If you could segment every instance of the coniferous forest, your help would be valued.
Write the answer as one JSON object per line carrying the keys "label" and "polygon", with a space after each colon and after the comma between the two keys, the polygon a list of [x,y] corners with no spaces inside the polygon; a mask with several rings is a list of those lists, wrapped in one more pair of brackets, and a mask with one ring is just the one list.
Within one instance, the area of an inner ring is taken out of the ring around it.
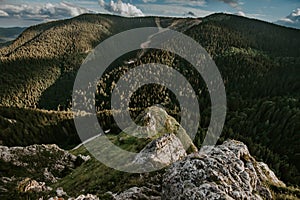
{"label": "coniferous forest", "polygon": [[[288,28],[257,20],[226,14],[214,14],[202,19],[188,19],[160,18],[161,26],[177,30],[189,36],[202,45],[214,60],[219,69],[225,84],[227,99],[227,115],[223,131],[218,143],[222,143],[227,139],[234,139],[244,142],[248,147],[250,152],[257,160],[267,163],[279,178],[289,185],[299,186],[300,182],[300,64],[300,30]],[[106,15],[96,15],[86,14],[71,19],[46,23],[27,28],[18,38],[9,44],[4,44],[0,49],[0,144],[7,146],[27,146],[33,144],[50,144],[54,143],[65,149],[71,149],[81,142],[76,132],[71,111],[73,84],[78,70],[87,55],[102,41],[115,34],[132,28],[156,26],[156,17],[128,18]],[[196,92],[200,107],[201,115],[200,125],[194,142],[197,147],[201,147],[210,119],[211,103],[207,88],[200,74],[195,71],[190,63],[176,55],[165,51],[150,49],[139,58],[139,51],[134,51],[124,55],[111,64],[99,81],[95,94],[96,98],[96,106],[99,122],[105,131],[110,129],[112,134],[118,135],[120,130],[115,123],[111,113],[110,97],[116,83],[127,71],[139,65],[154,62],[171,66],[186,77]],[[170,115],[180,122],[180,107],[173,93],[165,87],[158,85],[148,85],[140,88],[132,95],[130,103],[132,117],[136,117],[147,107],[158,104],[164,105]],[[138,57],[138,61],[134,63],[124,62]],[[202,21],[196,25],[188,24],[194,20]]]}

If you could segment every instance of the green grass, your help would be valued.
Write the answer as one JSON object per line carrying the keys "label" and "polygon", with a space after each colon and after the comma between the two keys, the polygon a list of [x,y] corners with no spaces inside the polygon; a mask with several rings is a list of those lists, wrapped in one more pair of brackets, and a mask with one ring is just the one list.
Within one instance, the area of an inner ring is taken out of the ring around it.
{"label": "green grass", "polygon": [[[127,173],[116,170],[108,167],[103,164],[96,159],[88,152],[84,146],[82,146],[75,150],[71,150],[70,152],[75,155],[90,155],[91,159],[84,163],[80,166],[74,170],[68,175],[51,186],[52,188],[62,187],[69,195],[74,196],[84,193],[89,193],[96,194],[102,198],[107,197],[106,192],[110,191],[114,193],[120,192],[135,186],[143,186],[151,182],[151,178],[163,172],[164,170],[145,174],[141,174]],[[126,150],[130,151],[139,149],[139,142],[130,139],[120,145],[120,147]],[[111,135],[108,135],[108,137],[112,142],[116,143],[119,137]]]}
{"label": "green grass", "polygon": [[286,187],[271,185],[270,184],[270,188],[272,192],[274,199],[283,200],[295,200],[300,199],[300,189],[297,187],[291,187],[293,186]]}

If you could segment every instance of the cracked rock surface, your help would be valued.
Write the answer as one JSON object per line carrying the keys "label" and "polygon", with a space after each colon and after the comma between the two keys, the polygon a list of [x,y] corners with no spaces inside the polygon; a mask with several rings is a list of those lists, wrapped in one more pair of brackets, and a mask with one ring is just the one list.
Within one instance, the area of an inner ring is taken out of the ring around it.
{"label": "cracked rock surface", "polygon": [[266,184],[267,182],[284,186],[284,183],[281,182],[268,167],[266,164],[257,162],[255,160],[250,154],[246,145],[240,142],[232,140],[228,140],[221,145],[215,147],[207,146],[202,148],[201,152],[189,155],[181,161],[174,163],[167,171],[164,175],[162,190],[162,199],[236,199],[272,199],[272,195]]}
{"label": "cracked rock surface", "polygon": [[63,177],[73,169],[85,161],[80,156],[76,156],[60,148],[56,145],[32,145],[25,147],[12,147],[0,146],[0,158],[1,166],[0,191],[8,193],[13,188],[19,188],[19,191],[33,191],[38,192],[50,190],[50,188],[46,185],[57,182],[57,180]]}

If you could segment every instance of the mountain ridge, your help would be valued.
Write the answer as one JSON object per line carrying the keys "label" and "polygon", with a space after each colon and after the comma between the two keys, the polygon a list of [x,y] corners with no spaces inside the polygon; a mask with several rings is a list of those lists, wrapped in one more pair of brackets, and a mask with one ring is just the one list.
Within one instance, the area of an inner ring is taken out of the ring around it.
{"label": "mountain ridge", "polygon": [[[160,135],[145,143],[145,147],[140,151],[140,142],[133,142],[133,138],[123,138],[121,141],[119,136],[109,134],[101,137],[106,137],[112,142],[125,150],[137,149],[138,153],[133,161],[128,160],[127,162],[139,163],[147,161],[147,164],[162,164],[168,166],[158,171],[146,173],[126,173],[107,167],[96,159],[83,145],[69,152],[61,149],[56,145],[33,145],[25,147],[10,147],[0,146],[0,167],[1,171],[0,176],[0,198],[23,198],[36,199],[41,197],[45,199],[58,198],[66,199],[75,196],[78,200],[82,198],[119,200],[142,199],[156,200],[165,199],[200,199],[204,198],[215,199],[242,199],[250,197],[254,199],[295,199],[299,197],[300,193],[299,189],[287,186],[276,177],[266,164],[257,161],[251,155],[246,145],[236,140],[226,140],[222,145],[202,147],[201,151],[189,154],[183,147],[182,140],[169,131],[160,113],[166,111],[156,107],[150,107],[147,112],[140,115],[136,120],[138,124],[144,124],[148,122],[147,113],[152,112],[150,121],[156,119],[166,129],[158,134]],[[89,142],[97,148],[102,146],[96,139]],[[178,122],[172,121],[170,126],[174,127],[178,126]],[[133,130],[137,135],[139,130]],[[167,118],[172,118],[165,113]],[[150,123],[145,127],[151,127]],[[146,152],[146,158],[142,156]]]}
{"label": "mountain ridge", "polygon": [[[259,160],[266,160],[271,169],[284,181],[291,184],[299,184],[300,176],[298,135],[300,114],[299,107],[299,88],[300,42],[300,30],[287,28],[256,20],[248,19],[232,15],[216,14],[200,20],[199,24],[188,28],[185,24],[193,24],[193,19],[183,19],[161,18],[160,24],[163,28],[172,25],[191,37],[205,48],[217,64],[224,80],[227,94],[228,112],[224,129],[219,142],[220,144],[228,138],[240,140],[248,146],[252,155]],[[137,18],[125,18],[116,16],[96,15],[83,15],[72,19],[47,23],[29,28],[16,40],[10,45],[0,49],[0,86],[1,123],[0,139],[5,145],[14,146],[18,145],[25,146],[37,143],[57,143],[62,147],[70,149],[80,143],[74,127],[71,122],[73,118],[65,117],[54,117],[58,123],[53,127],[47,125],[51,118],[35,108],[58,111],[54,116],[59,115],[60,111],[66,111],[70,109],[73,84],[77,70],[91,49],[100,42],[112,35],[131,28],[150,26],[157,26],[156,19],[151,17]],[[209,123],[210,115],[210,102],[209,95],[200,75],[195,72],[190,64],[177,56],[163,51],[149,50],[141,58],[137,59],[138,52],[132,52],[122,56],[110,66],[105,75],[99,82],[106,83],[98,86],[96,94],[96,107],[99,112],[104,111],[99,118],[100,124],[115,134],[119,133],[110,111],[110,97],[113,86],[121,75],[137,65],[150,61],[172,66],[186,77],[196,91],[200,103],[201,117],[200,126],[194,142],[197,147],[201,146]],[[176,120],[180,122],[180,106],[170,91],[157,85],[142,88],[134,94],[131,100],[132,116],[136,116],[146,108],[156,104],[163,104]],[[71,137],[70,142],[60,143],[55,138],[54,129],[64,138]],[[141,94],[149,94],[150,102],[144,100]],[[9,123],[6,119],[17,120],[17,124]],[[131,65],[123,61],[139,60]],[[16,116],[7,117],[5,113],[10,113]],[[174,100],[171,104],[167,99]],[[27,118],[32,115],[32,119]]]}

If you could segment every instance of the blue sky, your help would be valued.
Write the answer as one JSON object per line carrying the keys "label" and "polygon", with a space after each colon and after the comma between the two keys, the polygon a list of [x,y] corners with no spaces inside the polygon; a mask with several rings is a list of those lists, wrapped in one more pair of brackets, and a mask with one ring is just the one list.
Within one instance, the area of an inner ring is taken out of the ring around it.
{"label": "blue sky", "polygon": [[54,20],[73,17],[83,13],[109,13],[127,16],[144,16],[148,15],[171,16],[183,17],[186,16],[203,17],[216,12],[225,12],[263,20],[271,22],[283,22],[280,24],[288,23],[300,26],[300,11],[296,10],[300,7],[300,0],[121,0],[63,0],[65,1],[57,0],[48,1],[46,0],[0,0],[0,27],[23,26],[28,26],[39,23]]}

